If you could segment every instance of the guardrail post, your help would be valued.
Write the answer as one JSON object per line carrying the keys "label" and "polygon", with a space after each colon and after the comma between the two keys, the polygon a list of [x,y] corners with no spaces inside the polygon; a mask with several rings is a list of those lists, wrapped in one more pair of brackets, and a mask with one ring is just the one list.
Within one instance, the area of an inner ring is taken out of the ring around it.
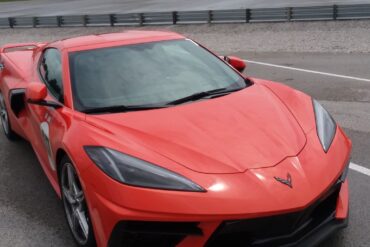
{"label": "guardrail post", "polygon": [[10,28],[14,28],[14,24],[15,24],[14,18],[10,17],[8,19],[9,26]]}
{"label": "guardrail post", "polygon": [[213,17],[213,13],[212,10],[209,10],[208,13],[208,23],[211,24],[212,22]]}
{"label": "guardrail post", "polygon": [[177,23],[177,11],[173,11],[172,14],[172,19],[173,25],[176,25]]}
{"label": "guardrail post", "polygon": [[337,20],[338,14],[338,6],[337,5],[333,5],[333,20]]}
{"label": "guardrail post", "polygon": [[116,21],[115,14],[110,14],[109,17],[110,22],[110,26],[114,26]]}
{"label": "guardrail post", "polygon": [[143,13],[139,13],[138,16],[139,14],[139,25],[142,26],[144,25],[144,17]]}
{"label": "guardrail post", "polygon": [[293,10],[292,7],[288,7],[287,10],[287,21],[291,21],[292,19],[293,14]]}
{"label": "guardrail post", "polygon": [[38,18],[37,17],[33,17],[32,20],[32,27],[35,28],[37,27],[38,22]]}
{"label": "guardrail post", "polygon": [[246,9],[246,14],[245,19],[246,23],[249,23],[251,18],[251,13],[250,9]]}
{"label": "guardrail post", "polygon": [[57,16],[56,19],[57,23],[57,27],[61,27],[63,23],[63,21],[62,16]]}
{"label": "guardrail post", "polygon": [[88,23],[88,16],[86,15],[84,15],[82,16],[83,20],[83,26],[86,27]]}

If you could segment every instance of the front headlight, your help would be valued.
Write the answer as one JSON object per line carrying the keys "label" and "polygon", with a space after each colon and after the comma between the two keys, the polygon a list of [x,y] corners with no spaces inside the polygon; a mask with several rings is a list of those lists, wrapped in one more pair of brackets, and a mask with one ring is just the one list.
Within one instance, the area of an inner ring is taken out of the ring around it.
{"label": "front headlight", "polygon": [[145,161],[122,153],[108,148],[91,146],[85,146],[85,151],[95,164],[105,173],[112,178],[127,185],[150,188],[170,190],[202,192],[206,192],[203,188],[186,178],[180,175],[161,167],[152,164]]}
{"label": "front headlight", "polygon": [[315,110],[316,125],[318,136],[325,152],[327,152],[329,149],[334,138],[336,131],[336,127],[337,127],[336,123],[329,113],[328,113],[318,101],[314,100],[313,99],[314,112]]}

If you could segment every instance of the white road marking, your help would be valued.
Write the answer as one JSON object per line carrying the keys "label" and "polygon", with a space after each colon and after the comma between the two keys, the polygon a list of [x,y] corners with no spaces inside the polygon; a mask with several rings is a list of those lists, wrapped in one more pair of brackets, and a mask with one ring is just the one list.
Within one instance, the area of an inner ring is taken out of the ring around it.
{"label": "white road marking", "polygon": [[355,77],[330,73],[317,71],[304,69],[286,66],[279,65],[261,62],[249,60],[243,60],[248,63],[266,66],[274,67],[278,68],[291,70],[309,73],[317,74],[327,76],[335,77],[353,80],[368,82],[370,82],[370,79]]}
{"label": "white road marking", "polygon": [[350,165],[350,169],[356,171],[365,175],[370,176],[370,169],[364,167],[351,162]]}

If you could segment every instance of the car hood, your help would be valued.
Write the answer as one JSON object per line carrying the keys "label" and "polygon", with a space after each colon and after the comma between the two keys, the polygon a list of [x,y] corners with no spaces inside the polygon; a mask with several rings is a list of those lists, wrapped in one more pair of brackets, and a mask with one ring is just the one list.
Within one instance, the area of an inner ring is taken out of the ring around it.
{"label": "car hood", "polygon": [[287,157],[296,156],[304,146],[306,142],[306,137],[297,121],[281,101],[268,89],[261,85],[255,84],[245,89],[225,96],[162,109],[111,114],[91,115],[86,115],[86,121],[99,128],[106,129],[122,142],[128,142],[138,144],[196,172],[205,173],[237,173],[244,172],[249,169],[274,166]]}

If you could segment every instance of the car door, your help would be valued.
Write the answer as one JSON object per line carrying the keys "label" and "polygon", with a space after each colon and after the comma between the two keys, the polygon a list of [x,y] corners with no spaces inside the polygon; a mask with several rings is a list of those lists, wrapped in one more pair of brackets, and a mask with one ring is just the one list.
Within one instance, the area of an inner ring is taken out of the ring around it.
{"label": "car door", "polygon": [[61,141],[66,127],[66,123],[63,116],[64,108],[64,93],[62,73],[62,63],[61,54],[59,50],[55,48],[48,48],[43,51],[37,68],[41,83],[45,83],[48,90],[47,100],[59,102],[63,107],[56,109],[52,107],[38,105],[32,104],[28,104],[30,115],[30,120],[33,132],[33,137],[31,141],[33,147],[47,175],[53,177],[55,182],[57,178],[54,149],[57,143]]}

